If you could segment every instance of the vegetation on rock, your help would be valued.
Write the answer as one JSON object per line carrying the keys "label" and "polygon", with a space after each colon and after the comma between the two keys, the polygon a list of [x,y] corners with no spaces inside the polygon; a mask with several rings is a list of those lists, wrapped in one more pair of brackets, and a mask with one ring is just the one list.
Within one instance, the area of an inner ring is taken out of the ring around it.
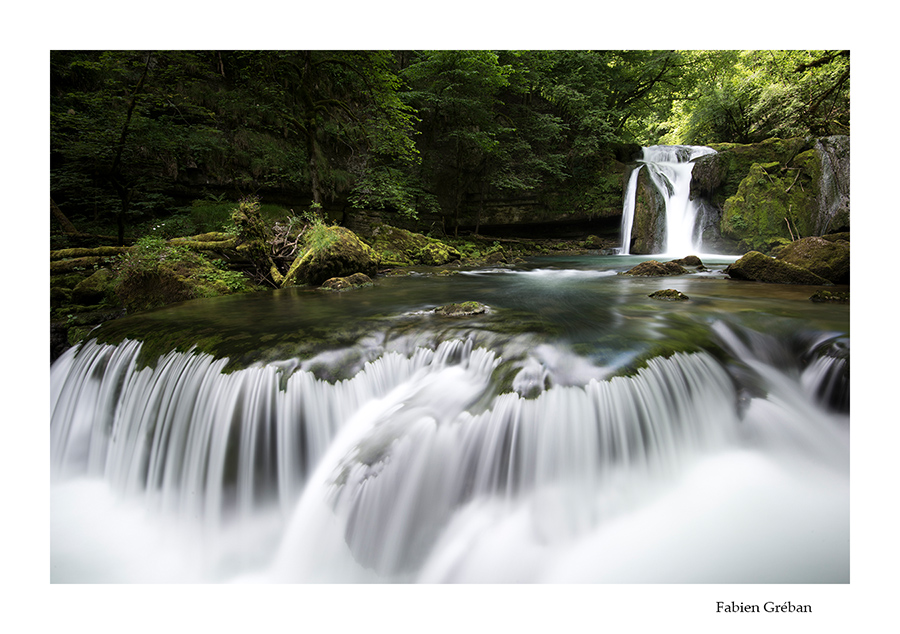
{"label": "vegetation on rock", "polygon": [[281,282],[281,286],[300,284],[320,285],[331,277],[346,277],[355,273],[363,273],[369,276],[375,275],[377,268],[376,256],[372,249],[358,238],[351,230],[338,226],[329,226],[322,223],[313,223],[303,235],[304,248],[297,256]]}
{"label": "vegetation on rock", "polygon": [[475,301],[467,301],[460,303],[455,303],[439,306],[434,309],[434,314],[446,317],[457,317],[470,316],[478,314],[484,314],[487,310],[487,306]]}
{"label": "vegetation on rock", "polygon": [[184,246],[167,244],[164,240],[157,238],[142,238],[133,249],[123,255],[115,267],[115,292],[122,305],[130,312],[145,310],[184,300],[222,295],[245,291],[249,289],[246,279],[239,272],[228,270],[220,260],[210,261],[202,255],[191,251]]}
{"label": "vegetation on rock", "polygon": [[650,294],[648,296],[653,299],[669,301],[684,301],[689,300],[689,297],[685,294],[675,289],[663,289]]}
{"label": "vegetation on rock", "polygon": [[648,260],[635,266],[623,273],[624,275],[637,276],[667,276],[684,274],[689,273],[684,267],[674,261],[666,262],[660,262],[656,260]]}
{"label": "vegetation on rock", "polygon": [[822,289],[815,292],[810,298],[811,302],[822,303],[830,303],[849,304],[850,300],[850,292],[841,292],[826,290]]}
{"label": "vegetation on rock", "polygon": [[844,240],[828,240],[818,237],[808,237],[793,242],[781,249],[776,256],[778,260],[802,267],[836,284],[850,284],[850,249],[849,242]]}
{"label": "vegetation on rock", "polygon": [[771,283],[790,284],[826,285],[832,284],[828,280],[804,268],[771,257],[755,251],[750,251],[724,269],[725,273],[734,279]]}

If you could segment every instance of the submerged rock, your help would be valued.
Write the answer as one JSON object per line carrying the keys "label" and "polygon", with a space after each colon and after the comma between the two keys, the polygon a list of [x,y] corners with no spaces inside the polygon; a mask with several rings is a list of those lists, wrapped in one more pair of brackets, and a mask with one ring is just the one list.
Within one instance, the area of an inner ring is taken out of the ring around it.
{"label": "submerged rock", "polygon": [[850,251],[849,242],[842,240],[833,241],[819,237],[807,237],[796,241],[784,247],[776,256],[778,260],[799,266],[812,272],[836,284],[850,284]]}
{"label": "submerged rock", "polygon": [[665,276],[685,274],[689,272],[683,266],[673,261],[664,263],[654,260],[649,260],[639,264],[624,273],[625,275],[638,276]]}
{"label": "submerged rock", "polygon": [[734,279],[771,283],[790,284],[826,285],[832,284],[828,280],[806,269],[787,262],[770,257],[756,251],[750,251],[726,268],[724,272]]}
{"label": "submerged rock", "polygon": [[657,291],[648,295],[650,298],[667,301],[685,301],[690,299],[687,295],[675,289],[666,289]]}
{"label": "submerged rock", "polygon": [[810,301],[818,303],[832,303],[849,304],[850,300],[850,292],[838,292],[826,290],[818,290],[810,297]]}
{"label": "submerged rock", "polygon": [[434,309],[434,314],[447,317],[457,317],[468,316],[485,313],[488,306],[475,301],[467,301],[467,302],[447,304]]}
{"label": "submerged rock", "polygon": [[337,277],[326,280],[319,288],[323,290],[331,290],[338,291],[372,285],[373,283],[370,277],[362,273],[356,273],[346,277]]}

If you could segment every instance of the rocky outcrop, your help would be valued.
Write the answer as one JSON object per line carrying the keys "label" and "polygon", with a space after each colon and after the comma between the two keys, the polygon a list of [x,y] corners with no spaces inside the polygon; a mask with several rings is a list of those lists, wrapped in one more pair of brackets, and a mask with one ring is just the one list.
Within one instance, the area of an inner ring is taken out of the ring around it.
{"label": "rocky outcrop", "polygon": [[678,264],[673,261],[667,262],[661,262],[654,260],[649,260],[639,264],[625,272],[624,275],[637,276],[667,276],[684,274],[688,273],[687,269]]}
{"label": "rocky outcrop", "polygon": [[114,297],[117,277],[110,269],[103,268],[98,270],[88,277],[78,283],[71,291],[71,301],[76,304],[85,305],[90,305],[99,304],[105,300]]}
{"label": "rocky outcrop", "polygon": [[809,237],[795,241],[781,249],[776,256],[778,260],[798,266],[810,271],[836,284],[850,284],[850,246],[848,241],[842,240],[833,241],[818,237]]}
{"label": "rocky outcrop", "polygon": [[[770,139],[758,144],[710,144],[718,152],[695,159],[692,176],[691,197],[712,210],[706,216],[719,218],[718,226],[724,250],[754,250],[767,253],[802,236],[820,236],[825,233],[849,230],[849,136],[819,138]],[[709,228],[704,227],[704,245],[712,245],[705,234]]]}
{"label": "rocky outcrop", "polygon": [[831,285],[828,280],[808,270],[787,262],[776,259],[756,251],[750,251],[726,268],[725,271],[732,279],[784,284]]}

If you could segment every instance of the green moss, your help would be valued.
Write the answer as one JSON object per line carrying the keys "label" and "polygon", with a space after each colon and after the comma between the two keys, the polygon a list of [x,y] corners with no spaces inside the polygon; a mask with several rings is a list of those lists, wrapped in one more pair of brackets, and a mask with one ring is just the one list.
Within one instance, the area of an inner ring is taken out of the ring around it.
{"label": "green moss", "polygon": [[116,265],[114,291],[116,296],[129,312],[146,310],[185,300],[223,295],[248,290],[248,285],[240,273],[228,270],[223,263],[210,261],[202,255],[191,251],[182,245],[171,245],[159,238],[142,238],[134,249],[124,255]]}
{"label": "green moss", "polygon": [[388,225],[382,225],[377,230],[369,242],[381,266],[411,266],[416,265],[439,266],[459,259],[463,256],[456,248],[436,239]]}

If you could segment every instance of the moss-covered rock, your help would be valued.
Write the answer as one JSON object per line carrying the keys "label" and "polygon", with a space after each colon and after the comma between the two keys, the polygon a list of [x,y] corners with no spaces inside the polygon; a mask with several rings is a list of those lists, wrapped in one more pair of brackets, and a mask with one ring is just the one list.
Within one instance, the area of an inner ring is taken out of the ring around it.
{"label": "moss-covered rock", "polygon": [[814,273],[798,266],[776,259],[755,251],[750,251],[725,269],[725,273],[734,279],[771,283],[790,284],[831,285],[829,281]]}
{"label": "moss-covered rock", "polygon": [[369,242],[381,266],[408,266],[417,265],[440,266],[461,258],[460,252],[455,248],[439,240],[389,225],[381,225],[373,230]]}
{"label": "moss-covered rock", "polygon": [[468,301],[460,303],[454,303],[436,307],[433,312],[437,315],[448,317],[457,317],[470,316],[478,314],[484,314],[487,310],[487,306],[475,301]]}
{"label": "moss-covered rock", "polygon": [[689,272],[686,269],[673,261],[671,262],[661,262],[654,260],[649,260],[639,264],[625,272],[624,275],[637,276],[667,276],[685,274]]}
{"label": "moss-covered rock", "polygon": [[817,237],[808,237],[796,241],[784,247],[777,255],[778,260],[799,266],[812,272],[836,284],[850,284],[850,252],[849,243],[842,240],[832,241]]}
{"label": "moss-covered rock", "polygon": [[115,290],[117,279],[117,275],[110,270],[105,268],[97,271],[77,284],[72,290],[71,295],[71,301],[77,304],[89,305],[98,304],[115,296]]}
{"label": "moss-covered rock", "polygon": [[371,286],[373,283],[370,277],[362,273],[355,273],[347,277],[341,277],[331,278],[325,281],[319,288],[323,290],[328,290],[339,291],[366,286]]}
{"label": "moss-covered rock", "polygon": [[587,236],[583,242],[581,246],[586,249],[595,250],[599,249],[604,248],[604,244],[603,240],[599,237],[593,234]]}
{"label": "moss-covered rock", "polygon": [[773,138],[759,143],[751,144],[718,143],[708,145],[717,153],[698,158],[695,163],[694,172],[698,178],[696,189],[692,182],[692,193],[702,193],[715,207],[722,208],[726,200],[737,193],[741,182],[748,174],[752,165],[776,162],[782,165],[788,165],[801,153],[813,149],[814,145],[812,139],[798,138],[783,139]]}
{"label": "moss-covered rock", "polygon": [[119,301],[130,312],[142,311],[186,300],[223,295],[249,290],[245,279],[240,273],[217,266],[218,262],[209,259],[182,246],[168,244],[160,239],[142,239],[135,248],[123,256],[115,267],[115,293]]}
{"label": "moss-covered rock", "polygon": [[663,289],[655,292],[648,295],[649,298],[666,301],[685,301],[690,300],[688,296],[682,292],[675,289]]}
{"label": "moss-covered rock", "polygon": [[671,261],[674,263],[683,266],[700,267],[704,266],[701,259],[695,255],[689,255],[685,257],[673,260]]}
{"label": "moss-covered rock", "polygon": [[453,247],[445,244],[438,241],[434,241],[422,247],[417,253],[417,259],[421,264],[429,266],[442,266],[452,261],[459,260],[462,255]]}
{"label": "moss-covered rock", "polygon": [[305,249],[294,261],[280,285],[285,286],[300,284],[320,285],[330,278],[350,276],[354,273],[363,273],[369,276],[375,275],[378,264],[373,250],[348,229],[338,226],[329,226],[322,224],[314,226],[304,234],[305,242]]}
{"label": "moss-covered rock", "polygon": [[815,151],[809,151],[801,162],[805,168],[784,169],[776,162],[752,165],[747,176],[742,180],[737,193],[725,201],[720,227],[724,236],[739,241],[745,249],[769,251],[777,245],[788,242],[798,235],[809,235],[818,208],[815,196],[815,185],[817,174],[811,173],[816,163],[806,159],[815,159]]}

